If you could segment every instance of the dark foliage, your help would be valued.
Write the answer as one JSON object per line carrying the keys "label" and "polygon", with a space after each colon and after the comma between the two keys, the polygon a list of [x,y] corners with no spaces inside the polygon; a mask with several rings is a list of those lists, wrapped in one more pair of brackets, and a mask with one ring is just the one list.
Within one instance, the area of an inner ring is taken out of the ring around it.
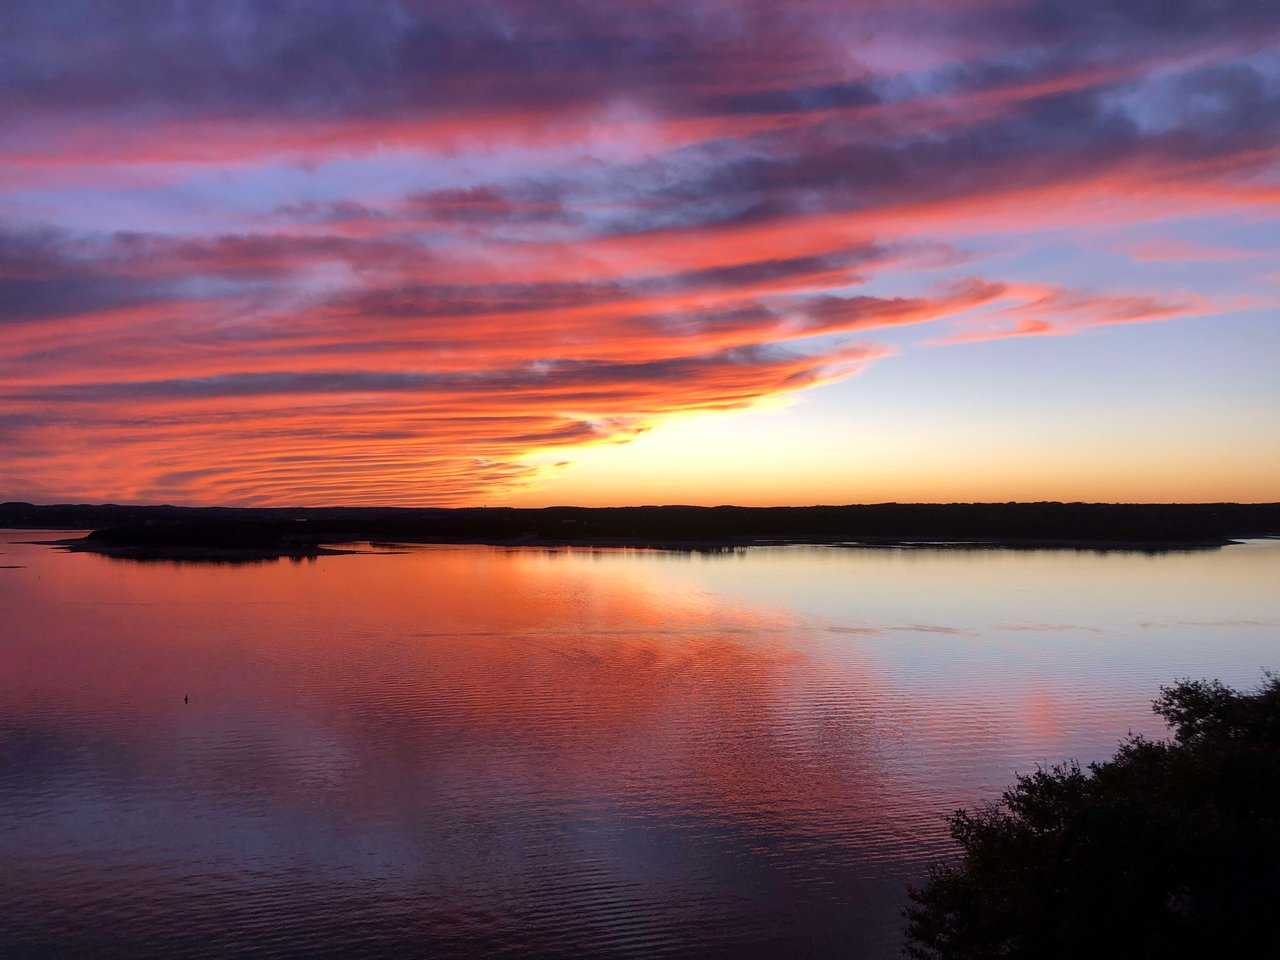
{"label": "dark foliage", "polygon": [[413,540],[459,542],[629,542],[655,544],[710,543],[725,545],[763,540],[892,542],[909,541],[1001,542],[1008,545],[1119,546],[1154,549],[1221,545],[1234,537],[1280,535],[1280,504],[1094,504],[1049,502],[993,504],[893,504],[764,508],[665,506],[613,508],[478,509],[310,508],[190,508],[166,506],[0,504],[0,527],[93,529],[121,544],[131,537],[201,545],[225,539],[277,538],[284,524],[289,540],[329,543],[363,540]]}
{"label": "dark foliage", "polygon": [[926,886],[909,890],[907,954],[921,960],[1017,958],[1149,958],[1274,956],[1280,940],[1276,925],[1280,889],[1280,677],[1270,674],[1255,693],[1239,693],[1216,682],[1185,681],[1163,690],[1152,706],[1174,728],[1173,740],[1154,742],[1131,736],[1111,760],[1082,769],[1074,763],[1019,777],[998,803],[949,817],[951,833],[963,852],[958,863],[935,867]]}

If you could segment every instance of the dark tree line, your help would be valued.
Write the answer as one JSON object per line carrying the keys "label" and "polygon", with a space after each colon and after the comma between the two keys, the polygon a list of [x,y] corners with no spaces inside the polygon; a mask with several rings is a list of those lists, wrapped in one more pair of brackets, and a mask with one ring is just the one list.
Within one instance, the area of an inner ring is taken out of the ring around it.
{"label": "dark tree line", "polygon": [[[117,542],[128,538],[184,540],[194,545],[224,537],[216,528],[233,528],[232,539],[247,537],[259,526],[258,538],[277,536],[280,525],[287,525],[290,539],[317,542],[408,539],[471,542],[534,540],[548,542],[634,541],[652,543],[708,542],[727,545],[762,539],[820,541],[1002,541],[1104,543],[1159,546],[1207,546],[1242,537],[1280,535],[1280,504],[1089,504],[1077,503],[889,504],[763,508],[667,506],[604,508],[553,507],[540,509],[484,508],[207,508],[113,505],[39,505],[0,502],[0,527],[114,530]],[[170,527],[164,535],[144,528]]]}
{"label": "dark tree line", "polygon": [[1196,958],[1280,956],[1280,677],[1270,674],[1255,692],[1240,693],[1213,681],[1185,681],[1163,689],[1152,708],[1174,728],[1171,741],[1129,738],[1112,759],[1086,768],[1071,763],[1019,777],[1000,802],[949,817],[951,832],[962,853],[957,863],[935,867],[926,885],[909,890],[907,954],[918,960],[993,960],[997,958]]}

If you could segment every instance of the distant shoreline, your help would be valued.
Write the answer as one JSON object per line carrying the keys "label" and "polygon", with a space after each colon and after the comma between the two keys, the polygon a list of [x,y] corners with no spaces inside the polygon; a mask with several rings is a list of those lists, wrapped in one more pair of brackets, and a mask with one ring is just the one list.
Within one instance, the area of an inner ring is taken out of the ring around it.
{"label": "distant shoreline", "polygon": [[563,548],[713,551],[788,545],[826,546],[835,549],[1050,549],[1159,552],[1215,549],[1246,539],[1280,536],[1280,504],[1092,504],[1051,502],[1020,504],[895,504],[762,508],[725,507],[515,508],[189,508],[156,506],[0,504],[0,528],[93,530],[87,537],[52,543],[63,549],[126,559],[244,562],[285,558],[300,559],[354,552],[345,546],[362,543],[485,545],[507,548]]}
{"label": "distant shoreline", "polygon": [[978,551],[1003,550],[1071,550],[1093,552],[1159,553],[1209,551],[1242,542],[1234,540],[1145,541],[1029,539],[954,541],[834,541],[810,539],[756,540],[647,541],[622,539],[576,540],[492,540],[464,539],[402,540],[380,544],[390,549],[361,550],[344,548],[364,541],[340,541],[341,546],[300,544],[286,547],[224,548],[194,545],[155,547],[98,544],[87,538],[26,542],[59,548],[69,553],[87,553],[126,560],[153,561],[248,563],[259,561],[315,559],[322,556],[379,555],[395,552],[395,547],[454,546],[483,546],[513,550],[634,550],[664,552],[715,553],[740,550],[806,546],[836,549]]}
{"label": "distant shoreline", "polygon": [[618,538],[576,539],[405,539],[380,542],[386,546],[479,545],[507,548],[553,549],[573,548],[596,549],[635,549],[697,552],[718,550],[799,546],[827,547],[835,549],[974,550],[1003,549],[1056,549],[1145,551],[1208,550],[1241,543],[1245,539],[1267,539],[1261,536],[1235,539],[1220,538],[1208,539],[1153,541],[1048,538],[1044,539],[1008,538],[933,541],[872,538],[854,540],[813,538],[735,538],[692,540],[653,540]]}
{"label": "distant shoreline", "polygon": [[224,548],[195,545],[158,547],[100,544],[87,537],[45,541],[27,541],[30,543],[57,547],[71,553],[91,553],[114,558],[136,560],[154,560],[236,562],[268,561],[282,559],[309,559],[322,556],[348,555],[359,551],[333,548],[321,545],[301,544],[284,547],[238,547]]}

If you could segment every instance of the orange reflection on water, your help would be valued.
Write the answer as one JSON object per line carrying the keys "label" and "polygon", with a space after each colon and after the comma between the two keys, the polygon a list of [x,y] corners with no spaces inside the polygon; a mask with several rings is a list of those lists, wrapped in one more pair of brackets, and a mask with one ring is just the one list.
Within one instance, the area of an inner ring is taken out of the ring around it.
{"label": "orange reflection on water", "polygon": [[[785,952],[837,928],[892,935],[905,879],[947,849],[942,813],[990,796],[1037,762],[1104,757],[1134,724],[1151,723],[1145,700],[1194,657],[1249,672],[1280,612],[1264,588],[1277,551],[1160,557],[1048,554],[785,550],[706,556],[646,552],[438,547],[246,566],[140,564],[0,542],[0,553],[23,566],[1,572],[0,744],[12,761],[0,770],[0,811],[20,829],[0,836],[0,851],[24,879],[1,905],[36,929],[49,902],[80,914],[147,917],[166,896],[155,877],[175,870],[211,913],[192,930],[262,924],[261,911],[310,916],[318,928],[354,907],[438,938],[456,912],[488,918],[469,931],[499,952],[507,936],[570,937],[577,950],[643,919],[680,941],[759,942]],[[303,886],[267,892],[245,888],[245,877],[294,877]],[[1223,581],[1222,593],[1192,598],[1185,584]],[[613,920],[585,917],[591,903],[620,904]],[[319,890],[342,906],[312,916]]]}

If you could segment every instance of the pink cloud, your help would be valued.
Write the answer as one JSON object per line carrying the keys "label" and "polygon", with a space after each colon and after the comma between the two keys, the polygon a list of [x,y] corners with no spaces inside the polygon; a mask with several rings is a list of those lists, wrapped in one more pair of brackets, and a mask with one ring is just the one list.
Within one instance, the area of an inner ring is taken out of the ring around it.
{"label": "pink cloud", "polygon": [[1233,262],[1255,258],[1261,255],[1259,251],[1206,244],[1172,238],[1158,238],[1136,244],[1127,251],[1134,260],[1140,262]]}
{"label": "pink cloud", "polygon": [[1129,251],[1136,260],[1224,260],[1245,254],[1165,235],[1165,222],[1194,215],[1273,216],[1280,102],[1251,50],[1280,30],[1280,19],[1259,5],[1176,5],[1153,19],[1130,4],[1090,0],[1064,7],[981,1],[923,3],[720,4],[717,0],[593,4],[499,0],[466,14],[435,6],[326,3],[294,21],[215,5],[161,5],[140,20],[90,4],[75,18],[51,0],[16,13],[0,38],[0,109],[0,331],[0,432],[8,472],[31,490],[60,490],[76,497],[197,502],[475,502],[531,480],[530,455],[631,438],[677,413],[740,408],[853,376],[891,351],[846,339],[914,325],[948,325],[930,345],[1052,335],[1225,312],[1257,293],[1227,303],[1192,291],[1083,292],[1094,284],[1043,258],[1035,284],[990,277],[938,284],[935,273],[973,262],[989,234],[1010,234],[1034,253],[1038,231],[1151,223],[1154,238]]}

